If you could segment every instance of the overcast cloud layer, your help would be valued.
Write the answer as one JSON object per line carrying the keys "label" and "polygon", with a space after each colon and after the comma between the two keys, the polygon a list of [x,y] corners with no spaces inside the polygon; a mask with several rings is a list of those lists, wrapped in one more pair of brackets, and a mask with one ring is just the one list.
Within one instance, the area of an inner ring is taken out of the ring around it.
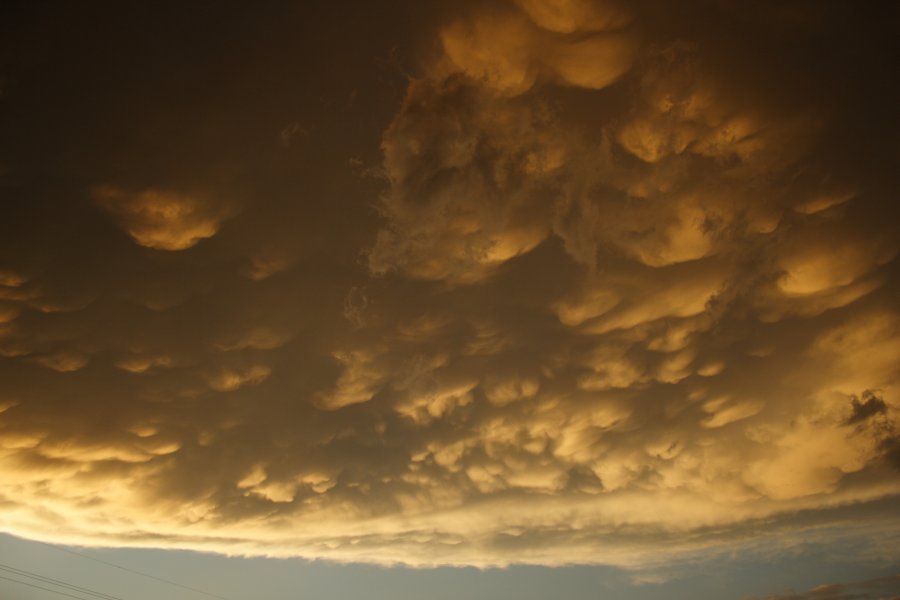
{"label": "overcast cloud layer", "polygon": [[[869,539],[873,560],[890,556],[900,541],[900,517],[890,500],[900,493],[900,327],[896,94],[891,91],[900,19],[891,3],[813,2],[618,2],[596,0],[519,0],[417,7],[388,4],[378,13],[273,8],[197,48],[188,40],[209,16],[201,12],[154,18],[145,27],[170,32],[164,41],[142,32],[147,14],[117,15],[122,27],[90,42],[62,17],[48,35],[45,14],[20,15],[49,41],[35,49],[28,29],[6,45],[29,60],[6,60],[0,114],[12,133],[0,155],[0,529],[34,539],[84,544],[152,546],[410,564],[604,563],[631,566],[710,552],[848,535]],[[131,53],[110,57],[107,44],[134,43]],[[279,27],[287,15],[307,29]],[[813,592],[797,598],[857,597]]]}

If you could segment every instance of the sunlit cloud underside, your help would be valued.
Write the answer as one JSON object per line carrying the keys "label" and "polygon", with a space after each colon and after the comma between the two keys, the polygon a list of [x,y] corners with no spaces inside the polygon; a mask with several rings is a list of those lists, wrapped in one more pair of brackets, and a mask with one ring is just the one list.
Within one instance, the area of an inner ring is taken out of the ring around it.
{"label": "sunlit cloud underside", "polygon": [[[728,42],[728,31],[698,32],[656,5],[584,0],[516,0],[460,8],[441,17],[381,139],[381,161],[350,177],[376,178],[378,190],[347,215],[367,233],[351,238],[330,230],[323,251],[296,241],[289,222],[314,223],[314,214],[255,211],[253,194],[163,178],[139,184],[105,177],[77,191],[85,210],[106,224],[102,268],[67,275],[24,259],[0,264],[0,529],[34,539],[88,545],[147,546],[383,563],[474,565],[600,563],[632,567],[737,548],[787,548],[801,540],[824,543],[861,535],[875,557],[891,556],[900,527],[884,502],[900,493],[898,247],[892,176],[853,150],[870,142],[844,126],[856,105],[827,92],[835,82],[819,72],[794,85],[797,68],[774,51],[797,40],[825,40],[841,18],[822,3],[709,8],[709,22],[768,40],[759,52]],[[353,257],[341,268],[327,263],[331,254]]]}

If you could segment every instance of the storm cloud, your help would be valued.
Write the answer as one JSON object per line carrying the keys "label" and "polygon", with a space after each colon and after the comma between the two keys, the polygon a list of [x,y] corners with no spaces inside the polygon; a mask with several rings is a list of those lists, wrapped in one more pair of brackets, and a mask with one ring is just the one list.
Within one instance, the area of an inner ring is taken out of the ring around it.
{"label": "storm cloud", "polygon": [[[900,493],[897,463],[899,367],[896,108],[889,93],[898,22],[887,3],[811,2],[660,2],[522,1],[374,7],[353,15],[320,7],[265,10],[239,32],[265,49],[243,52],[227,26],[199,48],[190,40],[207,15],[114,14],[121,24],[103,43],[133,36],[131,55],[117,58],[59,21],[37,62],[6,66],[2,120],[48,129],[45,152],[21,124],[1,147],[0,168],[0,528],[28,538],[89,545],[148,546],[384,563],[473,565],[599,563],[633,567],[777,539],[782,546],[861,517],[886,542],[874,550],[888,556],[900,522],[883,504]],[[167,31],[189,59],[161,50],[153,31]],[[54,88],[71,111],[33,102]],[[46,17],[26,10],[22,21],[40,30]],[[851,598],[841,590],[786,597]],[[3,42],[22,52],[31,37]],[[94,106],[85,89],[104,91]]]}

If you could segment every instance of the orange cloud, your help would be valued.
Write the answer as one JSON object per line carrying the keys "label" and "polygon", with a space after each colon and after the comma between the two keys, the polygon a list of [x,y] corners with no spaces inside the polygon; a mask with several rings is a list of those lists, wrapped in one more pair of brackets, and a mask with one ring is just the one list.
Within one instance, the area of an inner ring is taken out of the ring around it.
{"label": "orange cloud", "polygon": [[[135,244],[160,251],[120,252],[124,237],[76,202],[63,213],[96,238],[73,245],[69,232],[26,206],[9,213],[49,232],[32,244],[24,234],[7,236],[0,284],[0,529],[56,542],[202,549],[221,552],[422,565],[609,563],[637,569],[661,561],[828,539],[843,527],[869,540],[900,535],[897,519],[883,507],[900,492],[896,471],[900,432],[900,323],[893,174],[881,167],[894,147],[865,136],[853,98],[879,99],[820,69],[799,73],[810,49],[828,50],[817,36],[768,35],[760,52],[743,40],[766,29],[764,9],[749,26],[735,4],[713,3],[700,28],[683,14],[657,3],[621,4],[600,0],[521,0],[472,6],[435,26],[432,47],[383,133],[377,180],[349,180],[346,155],[326,150],[312,157],[268,132],[272,155],[264,153],[245,189],[265,191],[240,215],[211,182],[205,195],[161,188],[99,186],[93,200]],[[323,118],[320,126],[338,149],[348,139]],[[310,147],[326,137],[312,128],[305,136]]]}
{"label": "orange cloud", "polygon": [[184,250],[192,247],[202,240],[215,236],[223,222],[229,215],[229,210],[215,206],[196,197],[165,191],[150,189],[139,192],[132,192],[113,186],[105,185],[94,188],[93,193],[95,200],[115,217],[122,227],[139,245],[154,249],[172,251]]}

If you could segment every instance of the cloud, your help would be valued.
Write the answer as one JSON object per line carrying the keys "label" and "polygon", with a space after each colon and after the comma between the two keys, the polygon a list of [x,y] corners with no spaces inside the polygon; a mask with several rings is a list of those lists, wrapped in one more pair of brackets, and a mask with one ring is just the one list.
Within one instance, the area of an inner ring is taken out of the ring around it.
{"label": "cloud", "polygon": [[552,0],[548,1],[528,0],[516,0],[516,4],[523,9],[536,24],[546,30],[566,34],[585,31],[592,32],[621,28],[629,24],[631,17],[625,8],[615,2],[583,0]]}
{"label": "cloud", "polygon": [[267,367],[263,365],[253,365],[247,368],[236,370],[223,368],[214,371],[208,375],[207,379],[212,389],[221,392],[232,391],[248,384],[257,384],[265,380],[271,374],[271,370]]}
{"label": "cloud", "polygon": [[[589,33],[574,40],[540,26],[588,31],[607,20],[615,24],[615,15],[609,19],[597,14],[582,27],[575,25],[577,13],[553,15],[532,3],[524,3],[530,14],[500,11],[485,11],[469,19],[458,21],[441,30],[441,42],[451,67],[499,94],[515,96],[526,92],[540,81],[551,81],[570,86],[591,89],[601,89],[613,83],[629,69],[638,45],[633,33],[620,31]],[[538,16],[537,24],[527,16]]]}
{"label": "cloud", "polygon": [[887,413],[887,406],[883,400],[874,392],[870,390],[865,390],[862,394],[863,401],[862,402],[856,397],[851,398],[852,413],[846,424],[853,424],[861,422],[871,417]]}
{"label": "cloud", "polygon": [[442,82],[418,81],[411,84],[401,112],[384,135],[385,171],[391,183],[391,190],[381,207],[391,226],[382,230],[369,256],[369,269],[379,275],[398,269],[418,279],[471,281],[485,277],[502,263],[535,247],[549,234],[546,211],[542,205],[543,183],[552,179],[565,157],[566,147],[545,122],[543,116],[526,107],[499,105],[452,77]]}
{"label": "cloud", "polygon": [[159,250],[176,251],[188,249],[202,240],[215,236],[223,220],[229,216],[229,210],[192,196],[156,189],[149,189],[138,192],[131,192],[115,186],[104,185],[94,188],[93,195],[97,202],[114,216],[125,230],[139,245]]}
{"label": "cloud", "polygon": [[27,278],[13,271],[3,270],[0,273],[0,285],[7,287],[19,287],[27,281]]}
{"label": "cloud", "polygon": [[[900,593],[900,576],[892,576],[841,584],[823,584],[815,587],[803,593],[794,593],[778,594],[767,596],[765,600],[810,600],[814,599],[827,600],[847,600],[856,599],[863,600],[868,599],[872,600],[886,598],[890,600]],[[884,594],[894,594],[888,597]]]}
{"label": "cloud", "polygon": [[[790,20],[726,3],[699,3],[682,15],[653,2],[523,1],[448,8],[430,30],[434,44],[414,77],[397,82],[393,97],[370,80],[373,116],[326,107],[321,114],[270,118],[272,105],[246,107],[241,95],[219,125],[244,143],[258,134],[228,129],[250,121],[265,141],[192,161],[158,158],[141,177],[150,181],[204,181],[202,186],[103,185],[89,192],[45,190],[46,205],[18,208],[1,225],[0,346],[0,528],[33,538],[86,545],[156,546],[236,553],[427,565],[607,563],[649,571],[664,563],[755,549],[771,555],[807,544],[840,546],[847,537],[864,540],[869,560],[892,559],[900,527],[889,505],[897,496],[900,336],[893,172],[882,166],[895,149],[859,125],[893,115],[863,80],[887,81],[869,45],[845,57],[848,42],[870,39],[867,19],[822,7],[820,17]],[[319,150],[294,161],[271,127],[298,119],[314,123],[303,144]],[[352,177],[346,155],[365,156],[381,179]],[[210,148],[205,124],[184,133],[200,147]],[[99,167],[89,181],[120,181]],[[381,147],[356,148],[381,135]]]}
{"label": "cloud", "polygon": [[[599,31],[624,25],[620,10],[590,3],[562,2],[546,6],[524,1],[521,11],[485,9],[445,27],[440,34],[444,53],[433,67],[438,76],[412,82],[400,112],[386,132],[383,141],[385,173],[392,185],[381,207],[391,226],[381,231],[368,263],[375,274],[401,269],[415,278],[469,281],[483,277],[502,263],[535,247],[547,236],[552,204],[547,198],[559,178],[565,176],[564,165],[579,149],[572,135],[558,133],[552,111],[544,105],[507,98],[523,94],[539,83],[551,82],[587,89],[604,89],[628,71],[638,45],[633,33],[622,31]],[[568,30],[576,20],[586,34],[573,41],[557,30]]]}
{"label": "cloud", "polygon": [[377,366],[378,351],[356,350],[334,352],[334,358],[343,366],[343,372],[336,382],[333,391],[320,395],[320,405],[327,409],[338,409],[351,405],[369,401],[374,397],[385,378],[383,370]]}
{"label": "cloud", "polygon": [[250,279],[256,281],[260,281],[268,278],[289,268],[291,262],[283,249],[276,246],[269,245],[265,245],[253,256],[249,260],[247,265],[243,267],[242,273]]}
{"label": "cloud", "polygon": [[82,354],[68,353],[58,353],[35,357],[34,361],[45,367],[61,372],[65,372],[76,371],[84,367],[88,362],[88,358]]}

